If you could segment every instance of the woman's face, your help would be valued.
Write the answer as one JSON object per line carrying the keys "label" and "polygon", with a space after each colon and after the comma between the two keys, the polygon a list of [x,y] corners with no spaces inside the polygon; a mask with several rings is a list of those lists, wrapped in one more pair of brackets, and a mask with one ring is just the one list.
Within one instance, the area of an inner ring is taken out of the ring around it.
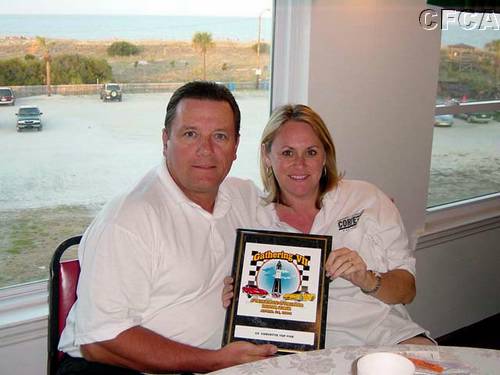
{"label": "woman's face", "polygon": [[300,199],[307,199],[316,200],[319,190],[319,184],[326,158],[324,147],[321,141],[309,124],[302,122],[290,120],[283,124],[277,132],[269,153],[264,152],[265,156],[266,165],[272,168],[281,190],[281,198],[285,204],[291,204],[293,200]]}

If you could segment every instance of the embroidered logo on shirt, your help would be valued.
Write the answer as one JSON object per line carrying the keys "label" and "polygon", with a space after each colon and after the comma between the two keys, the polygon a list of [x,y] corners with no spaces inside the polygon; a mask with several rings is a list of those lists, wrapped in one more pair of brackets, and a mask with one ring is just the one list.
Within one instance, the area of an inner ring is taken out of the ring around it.
{"label": "embroidered logo on shirt", "polygon": [[364,210],[361,211],[351,216],[343,218],[338,221],[338,227],[339,231],[344,231],[352,228],[356,226],[357,225],[360,218],[364,211]]}

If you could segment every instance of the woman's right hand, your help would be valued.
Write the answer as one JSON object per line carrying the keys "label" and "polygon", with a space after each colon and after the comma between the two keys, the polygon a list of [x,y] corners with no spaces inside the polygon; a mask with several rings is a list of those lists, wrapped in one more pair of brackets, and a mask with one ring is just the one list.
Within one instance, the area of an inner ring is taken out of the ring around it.
{"label": "woman's right hand", "polygon": [[226,276],[223,281],[224,285],[222,293],[222,303],[224,308],[228,308],[231,303],[231,301],[234,295],[234,291],[233,278],[229,276]]}

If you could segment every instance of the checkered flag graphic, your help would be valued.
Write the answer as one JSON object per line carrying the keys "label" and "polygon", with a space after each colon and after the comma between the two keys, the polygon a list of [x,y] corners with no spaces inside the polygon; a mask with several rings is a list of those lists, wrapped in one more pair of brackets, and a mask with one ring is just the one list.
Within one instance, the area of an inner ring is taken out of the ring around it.
{"label": "checkered flag graphic", "polygon": [[[248,284],[250,286],[257,286],[257,276],[259,272],[261,267],[265,264],[266,260],[260,260],[256,261],[252,260],[249,267]],[[293,264],[297,267],[301,281],[300,291],[308,292],[308,287],[310,267],[298,264],[294,258]],[[252,251],[252,259],[253,259],[255,255],[259,253],[258,251]],[[305,258],[310,262],[311,257],[306,255]]]}

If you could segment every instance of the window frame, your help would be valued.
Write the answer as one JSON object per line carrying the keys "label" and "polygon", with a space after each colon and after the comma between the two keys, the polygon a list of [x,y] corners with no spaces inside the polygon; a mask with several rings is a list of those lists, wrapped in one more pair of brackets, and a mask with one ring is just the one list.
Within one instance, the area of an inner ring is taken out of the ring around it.
{"label": "window frame", "polygon": [[[426,208],[424,227],[416,245],[416,249],[429,247],[439,243],[463,237],[465,234],[469,235],[500,226],[500,189],[499,191],[484,195],[464,199],[454,202],[447,203]],[[500,110],[500,100],[488,100],[486,101],[481,101],[447,104],[439,104],[435,106],[435,115],[443,115],[447,114],[454,115],[463,113],[496,111]],[[431,7],[439,13],[446,9],[451,9],[452,7],[445,8],[434,5]],[[439,68],[440,59],[437,62]],[[442,32],[440,27],[438,32]],[[441,38],[439,38],[441,48]]]}

